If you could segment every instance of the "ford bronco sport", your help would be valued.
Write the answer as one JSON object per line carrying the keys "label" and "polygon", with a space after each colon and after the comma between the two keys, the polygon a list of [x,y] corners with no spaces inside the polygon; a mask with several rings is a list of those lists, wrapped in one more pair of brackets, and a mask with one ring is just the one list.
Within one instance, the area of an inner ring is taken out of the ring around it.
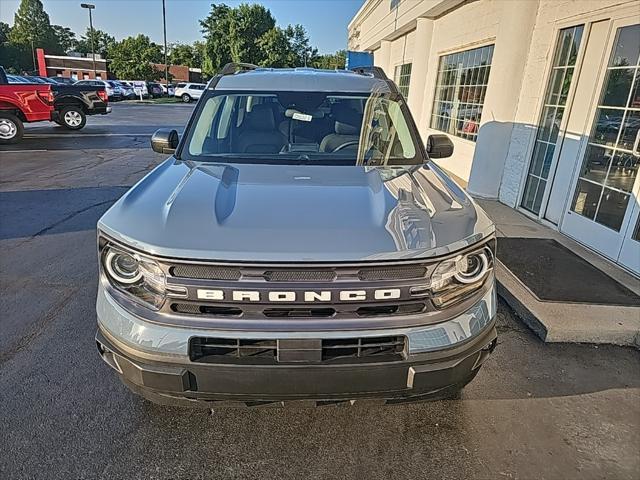
{"label": "ford bronco sport", "polygon": [[132,390],[157,403],[209,406],[215,402],[257,404],[303,401],[319,404],[369,399],[390,403],[448,397],[472,380],[496,344],[494,267],[495,251],[494,226],[475,202],[429,159],[452,155],[453,145],[445,135],[429,136],[425,150],[405,101],[395,85],[376,67],[354,71],[259,68],[243,64],[230,64],[207,85],[180,140],[176,131],[160,130],[151,138],[154,151],[173,154],[126,193],[98,221],[98,243],[100,272],[97,307],[99,353]]}

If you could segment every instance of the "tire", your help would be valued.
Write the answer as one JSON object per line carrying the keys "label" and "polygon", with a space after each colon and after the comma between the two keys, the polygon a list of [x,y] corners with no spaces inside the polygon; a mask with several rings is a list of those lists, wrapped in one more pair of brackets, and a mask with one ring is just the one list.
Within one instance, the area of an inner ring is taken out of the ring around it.
{"label": "tire", "polygon": [[192,100],[190,95],[185,93],[185,94],[182,95],[181,98],[184,103],[190,103],[191,101]]}
{"label": "tire", "polygon": [[73,105],[62,108],[60,112],[60,119],[64,127],[70,130],[78,130],[83,128],[86,124],[86,116],[84,112],[81,107]]}
{"label": "tire", "polygon": [[0,113],[0,144],[14,144],[19,142],[23,138],[24,129],[22,121],[16,116],[10,113]]}

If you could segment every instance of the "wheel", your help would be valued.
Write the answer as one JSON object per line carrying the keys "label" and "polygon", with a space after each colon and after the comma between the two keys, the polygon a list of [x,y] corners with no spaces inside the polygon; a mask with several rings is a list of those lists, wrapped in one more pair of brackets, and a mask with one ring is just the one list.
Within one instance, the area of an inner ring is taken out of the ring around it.
{"label": "wheel", "polygon": [[13,144],[20,141],[24,132],[23,122],[16,116],[10,113],[0,113],[0,144]]}
{"label": "wheel", "polygon": [[63,108],[60,113],[60,118],[64,127],[71,130],[77,130],[81,129],[85,126],[86,122],[86,116],[81,107],[72,105]]}
{"label": "wheel", "polygon": [[181,98],[184,103],[189,103],[191,102],[191,98],[190,95],[185,93],[185,94],[182,95]]}

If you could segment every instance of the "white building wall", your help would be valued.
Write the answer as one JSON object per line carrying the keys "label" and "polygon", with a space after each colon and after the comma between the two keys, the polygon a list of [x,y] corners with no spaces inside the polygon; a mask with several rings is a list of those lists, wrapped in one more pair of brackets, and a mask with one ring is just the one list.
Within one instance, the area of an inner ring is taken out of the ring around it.
{"label": "white building wall", "polygon": [[594,15],[607,15],[613,8],[634,3],[615,0],[541,0],[538,10],[530,45],[529,52],[514,118],[514,128],[512,132],[508,153],[504,168],[499,194],[500,201],[512,207],[518,205],[528,169],[544,95],[558,32],[562,28],[583,23]]}
{"label": "white building wall", "polygon": [[[493,0],[481,0],[476,2],[466,4],[445,16],[434,20],[432,39],[427,60],[428,64],[425,85],[422,95],[423,99],[420,117],[417,121],[423,139],[433,133],[442,133],[429,127],[430,123],[437,79],[437,73],[440,56],[494,43],[499,21],[498,8],[499,1]],[[463,180],[467,181],[470,176],[475,146],[475,142],[454,136],[449,136],[454,144],[454,155],[449,158],[437,160],[437,163]],[[489,82],[493,81],[491,71]]]}
{"label": "white building wall", "polygon": [[[381,66],[392,79],[395,66],[402,63],[402,55],[413,63],[408,103],[424,140],[430,134],[439,132],[429,128],[436,83],[439,58],[443,55],[494,43],[494,56],[484,106],[478,143],[451,136],[455,149],[452,158],[436,160],[442,167],[465,181],[470,181],[469,190],[476,194],[498,199],[511,206],[517,205],[527,171],[552,54],[559,28],[583,22],[588,15],[603,15],[620,5],[639,4],[637,0],[402,0],[396,10],[390,10],[390,0],[367,0],[349,25],[349,48],[373,51],[376,65]],[[489,124],[505,126],[491,132]],[[475,161],[477,175],[471,175]]]}

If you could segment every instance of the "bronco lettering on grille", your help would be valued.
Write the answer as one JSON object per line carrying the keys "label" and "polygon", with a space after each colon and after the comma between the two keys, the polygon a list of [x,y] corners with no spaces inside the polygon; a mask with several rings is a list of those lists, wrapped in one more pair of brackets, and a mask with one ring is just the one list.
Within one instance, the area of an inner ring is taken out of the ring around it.
{"label": "bronco lettering on grille", "polygon": [[248,290],[242,290],[226,291],[218,289],[197,289],[197,298],[202,300],[248,302],[259,302],[263,301],[277,303],[282,303],[303,301],[309,303],[340,301],[346,302],[351,301],[380,300],[388,300],[399,299],[401,296],[401,290],[397,288],[392,289],[358,290],[324,291],[303,291],[299,292],[291,291],[274,291],[264,292]]}

